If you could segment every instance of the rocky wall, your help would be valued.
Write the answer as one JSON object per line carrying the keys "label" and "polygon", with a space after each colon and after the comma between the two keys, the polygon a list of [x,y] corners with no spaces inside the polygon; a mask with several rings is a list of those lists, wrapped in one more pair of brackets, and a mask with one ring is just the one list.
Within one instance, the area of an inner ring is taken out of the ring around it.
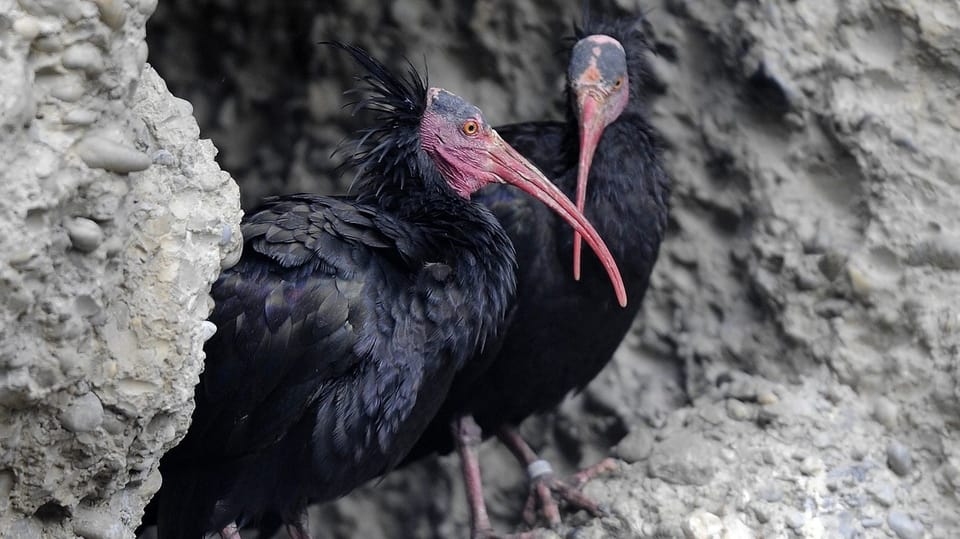
{"label": "rocky wall", "polygon": [[[960,526],[958,449],[960,309],[960,159],[955,149],[960,141],[960,9],[953,0],[783,2],[665,0],[646,2],[593,2],[593,11],[615,17],[644,11],[657,54],[652,59],[662,86],[652,89],[652,117],[666,139],[666,161],[674,183],[671,227],[641,317],[611,365],[587,390],[549,417],[529,421],[523,430],[554,463],[571,470],[614,452],[625,461],[619,472],[586,488],[613,509],[609,519],[566,518],[574,537],[947,537]],[[307,2],[288,9],[266,9],[269,3],[169,2],[160,7],[151,36],[161,71],[197,105],[200,119],[242,182],[247,205],[266,192],[306,190],[342,191],[347,183],[331,178],[330,151],[353,124],[339,108],[354,68],[315,42],[332,37],[361,44],[396,66],[405,54],[418,65],[426,57],[432,81],[474,100],[495,123],[560,117],[563,64],[556,52],[580,8],[580,2],[450,1],[423,2]],[[314,512],[313,532],[332,537],[465,537],[467,520],[455,459],[446,458],[415,467]],[[522,471],[496,443],[488,443],[482,453],[491,514],[501,530],[517,527],[524,496]]]}
{"label": "rocky wall", "polygon": [[[665,159],[674,182],[671,227],[641,316],[613,362],[587,390],[548,416],[527,421],[523,430],[556,467],[569,471],[612,453],[622,459],[619,470],[585,488],[612,510],[604,520],[566,514],[563,537],[950,537],[960,526],[960,359],[960,193],[960,135],[960,8],[953,0],[783,2],[659,0],[594,2],[593,11],[615,16],[645,11],[656,52],[652,59],[661,84],[651,92],[653,119],[665,137]],[[184,430],[208,305],[203,295],[221,260],[235,255],[236,192],[198,136],[187,105],[170,99],[149,67],[143,71],[143,20],[154,9],[150,2],[0,2],[3,205],[2,417],[0,523],[22,534],[129,535],[146,494],[156,488],[155,459]],[[355,66],[316,42],[333,38],[360,44],[393,66],[406,58],[429,65],[431,82],[470,98],[496,123],[561,117],[562,45],[581,2],[479,0],[290,2],[171,0],[160,4],[149,26],[150,59],[175,93],[191,102],[202,132],[220,148],[219,163],[239,180],[248,208],[263,194],[295,191],[342,192],[350,178],[336,179],[331,151],[356,123],[341,107]],[[463,537],[468,523],[454,458],[423,463],[312,512],[312,531],[322,537]],[[524,495],[522,471],[496,443],[487,443],[481,451],[491,515],[502,530],[517,528]]]}
{"label": "rocky wall", "polygon": [[0,1],[0,302],[0,536],[21,538],[82,537],[89,539],[131,537],[145,504],[160,485],[157,460],[185,432],[192,409],[193,388],[202,365],[202,344],[215,328],[205,320],[211,308],[209,287],[221,268],[239,255],[239,208],[238,187],[213,159],[217,151],[209,140],[202,140],[189,103],[172,96],[161,78],[147,63],[144,25],[157,1]]}

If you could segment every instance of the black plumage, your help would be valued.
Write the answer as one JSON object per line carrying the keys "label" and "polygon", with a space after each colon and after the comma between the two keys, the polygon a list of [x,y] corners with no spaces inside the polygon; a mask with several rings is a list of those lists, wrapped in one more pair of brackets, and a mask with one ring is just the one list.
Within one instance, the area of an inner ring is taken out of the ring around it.
{"label": "black plumage", "polygon": [[[503,433],[503,429],[518,425],[532,414],[554,409],[569,392],[582,389],[608,362],[634,320],[646,290],[667,227],[669,180],[661,165],[656,134],[646,118],[644,91],[651,79],[645,57],[650,48],[637,19],[588,23],[577,31],[577,40],[597,35],[612,37],[622,45],[629,82],[628,98],[621,112],[603,129],[589,173],[590,182],[585,197],[585,213],[611,248],[623,273],[628,297],[627,308],[620,308],[605,285],[603,271],[594,257],[585,257],[580,282],[571,278],[572,233],[525,195],[491,185],[475,198],[492,210],[516,246],[519,290],[514,313],[501,345],[458,375],[443,408],[410,455],[411,461],[433,452],[448,452],[455,446],[448,424],[462,414],[472,415],[486,436]],[[570,105],[566,121],[515,124],[497,128],[506,140],[545,172],[567,194],[573,197],[577,184],[579,140],[577,97],[572,89],[568,91]],[[583,59],[576,50],[571,62],[571,72],[583,73]]]}
{"label": "black plumage", "polygon": [[[196,538],[213,531],[228,537],[238,535],[236,528],[271,512],[302,535],[301,518],[308,500],[323,501],[345,494],[368,479],[387,472],[402,459],[433,416],[457,371],[496,338],[516,288],[514,251],[506,235],[488,210],[466,198],[472,191],[489,182],[512,182],[532,192],[549,182],[505,144],[483,120],[479,110],[446,91],[428,88],[412,67],[405,78],[396,77],[358,48],[342,46],[367,70],[363,83],[370,97],[361,98],[356,107],[377,112],[377,126],[361,133],[350,162],[358,171],[355,197],[324,197],[305,194],[274,198],[243,220],[244,252],[238,264],[224,272],[213,287],[215,335],[206,345],[205,370],[195,391],[196,405],[188,435],[160,461],[164,482],[155,500],[159,538]],[[551,185],[544,197],[573,214],[576,210]],[[574,219],[597,246],[597,235],[578,214]]]}

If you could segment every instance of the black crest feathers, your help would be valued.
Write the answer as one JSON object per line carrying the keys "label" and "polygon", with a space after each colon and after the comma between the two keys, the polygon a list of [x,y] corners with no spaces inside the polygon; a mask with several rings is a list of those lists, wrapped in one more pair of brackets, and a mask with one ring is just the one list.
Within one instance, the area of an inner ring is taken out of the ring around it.
{"label": "black crest feathers", "polygon": [[[321,42],[347,52],[367,73],[355,76],[358,86],[347,92],[354,100],[347,104],[353,114],[364,111],[374,113],[373,126],[360,130],[351,138],[341,143],[336,152],[346,150],[348,157],[341,167],[354,168],[357,176],[355,182],[360,195],[372,186],[378,192],[393,179],[401,180],[406,177],[416,177],[420,171],[408,169],[419,161],[409,157],[419,150],[419,124],[426,107],[427,82],[408,60],[406,74],[398,76],[363,49],[356,46],[333,41]],[[379,185],[369,185],[375,182]]]}

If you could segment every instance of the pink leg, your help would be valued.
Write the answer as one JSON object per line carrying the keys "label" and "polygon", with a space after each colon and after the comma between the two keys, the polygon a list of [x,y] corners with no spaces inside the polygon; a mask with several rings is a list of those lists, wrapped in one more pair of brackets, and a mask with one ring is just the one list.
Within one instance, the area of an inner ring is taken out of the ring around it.
{"label": "pink leg", "polygon": [[[286,526],[287,532],[291,539],[310,539],[307,525],[308,521],[307,514],[305,513],[301,516],[299,524]],[[261,538],[264,539],[270,539],[268,538]]]}
{"label": "pink leg", "polygon": [[239,529],[236,523],[230,523],[224,528],[220,532],[221,539],[241,539]]}
{"label": "pink leg", "polygon": [[616,462],[609,458],[574,475],[570,481],[565,482],[556,478],[548,462],[538,456],[513,427],[503,425],[498,432],[498,436],[520,462],[526,466],[531,483],[528,498],[524,508],[524,519],[531,526],[535,525],[537,501],[550,527],[555,528],[562,522],[555,496],[565,501],[571,506],[585,510],[596,516],[602,516],[604,512],[598,504],[587,497],[579,491],[584,484],[597,475],[616,469]]}
{"label": "pink leg", "polygon": [[492,536],[492,527],[490,523],[484,500],[482,483],[477,452],[477,448],[482,440],[482,431],[470,415],[456,418],[451,426],[460,458],[467,496],[471,511],[471,536],[475,539]]}

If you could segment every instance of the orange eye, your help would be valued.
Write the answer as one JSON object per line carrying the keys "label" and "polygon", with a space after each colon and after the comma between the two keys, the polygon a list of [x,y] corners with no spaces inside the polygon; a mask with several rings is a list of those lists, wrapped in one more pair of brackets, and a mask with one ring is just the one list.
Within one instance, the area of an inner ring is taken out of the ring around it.
{"label": "orange eye", "polygon": [[613,88],[615,89],[619,89],[622,87],[623,83],[623,78],[621,77],[615,81]]}
{"label": "orange eye", "polygon": [[463,124],[461,129],[463,133],[469,136],[475,135],[479,130],[479,124],[474,120],[468,120]]}

